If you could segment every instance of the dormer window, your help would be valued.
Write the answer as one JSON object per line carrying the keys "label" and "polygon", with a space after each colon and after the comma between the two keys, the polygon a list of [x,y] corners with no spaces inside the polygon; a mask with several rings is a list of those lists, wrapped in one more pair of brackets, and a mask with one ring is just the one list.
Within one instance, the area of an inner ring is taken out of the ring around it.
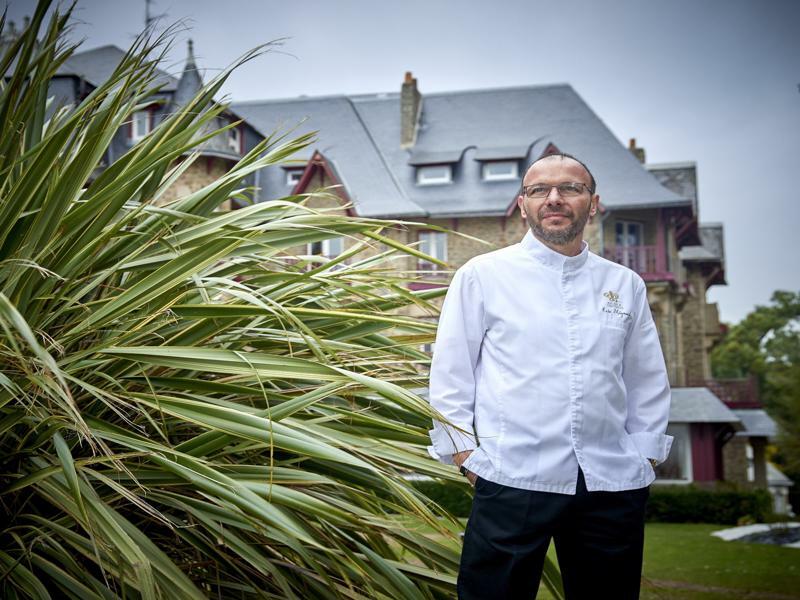
{"label": "dormer window", "polygon": [[518,168],[518,161],[509,161],[488,161],[482,163],[482,179],[485,181],[501,181],[514,180],[519,177]]}
{"label": "dormer window", "polygon": [[305,168],[294,168],[292,169],[286,169],[286,185],[296,186],[302,177]]}
{"label": "dormer window", "polygon": [[227,130],[228,138],[227,137],[228,144],[231,150],[237,154],[240,154],[242,151],[242,143],[241,145],[242,138],[241,131],[239,126],[235,126]]}
{"label": "dormer window", "polygon": [[152,131],[152,112],[147,109],[143,110],[136,111],[131,115],[130,138],[134,142],[142,139]]}
{"label": "dormer window", "polygon": [[418,166],[416,171],[417,181],[417,185],[435,185],[448,184],[452,183],[452,165],[448,164],[440,164],[438,165],[432,165]]}

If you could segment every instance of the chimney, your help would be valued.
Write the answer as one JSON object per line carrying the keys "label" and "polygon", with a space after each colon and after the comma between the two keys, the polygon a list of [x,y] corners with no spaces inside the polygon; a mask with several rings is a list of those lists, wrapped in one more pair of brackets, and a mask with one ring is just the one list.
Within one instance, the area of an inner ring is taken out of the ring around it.
{"label": "chimney", "polygon": [[410,71],[405,73],[405,78],[401,88],[400,106],[401,110],[401,148],[407,148],[412,146],[416,143],[417,128],[421,111],[422,98],[417,88],[417,81]]}
{"label": "chimney", "polygon": [[636,146],[636,138],[630,138],[628,150],[639,160],[640,163],[644,164],[646,161],[644,148],[640,148]]}

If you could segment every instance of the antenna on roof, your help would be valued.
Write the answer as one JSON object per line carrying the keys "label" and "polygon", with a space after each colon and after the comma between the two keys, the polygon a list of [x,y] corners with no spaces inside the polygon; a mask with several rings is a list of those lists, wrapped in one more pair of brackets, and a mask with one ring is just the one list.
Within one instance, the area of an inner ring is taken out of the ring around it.
{"label": "antenna on roof", "polygon": [[162,17],[166,16],[166,13],[163,13],[155,15],[151,14],[151,5],[153,4],[153,0],[145,0],[145,28],[150,29],[154,22]]}

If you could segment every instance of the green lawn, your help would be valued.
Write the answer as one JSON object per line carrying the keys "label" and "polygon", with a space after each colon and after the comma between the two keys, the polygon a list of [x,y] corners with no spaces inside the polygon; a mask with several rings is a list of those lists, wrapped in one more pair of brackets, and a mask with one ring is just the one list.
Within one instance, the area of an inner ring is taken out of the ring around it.
{"label": "green lawn", "polygon": [[[713,531],[724,528],[724,526],[701,524],[672,524],[652,523],[647,525],[645,546],[642,591],[642,600],[670,599],[689,600],[729,600],[733,598],[763,599],[800,598],[800,550],[763,544],[749,544],[723,541],[709,535]],[[547,600],[552,598],[543,587],[537,598]],[[555,561],[555,551],[551,544],[550,555]]]}
{"label": "green lawn", "polygon": [[[738,542],[726,542],[710,535],[714,531],[725,528],[721,525],[648,523],[646,529],[641,600],[731,600],[741,598],[752,600],[779,600],[800,599],[800,549],[788,548],[764,544],[750,544]],[[541,585],[537,600],[554,600],[546,588]],[[548,553],[552,560],[557,561],[552,543]],[[462,530],[466,520],[462,519],[462,526],[454,525],[453,531]],[[430,531],[419,532],[434,537],[440,537]]]}

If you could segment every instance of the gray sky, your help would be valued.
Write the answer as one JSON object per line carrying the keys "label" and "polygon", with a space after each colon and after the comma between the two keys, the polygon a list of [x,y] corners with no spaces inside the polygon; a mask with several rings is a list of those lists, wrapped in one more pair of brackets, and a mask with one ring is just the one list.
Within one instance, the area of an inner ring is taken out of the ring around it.
{"label": "gray sky", "polygon": [[[422,92],[567,82],[572,85],[624,144],[632,136],[646,149],[648,162],[697,161],[701,221],[725,224],[727,286],[712,287],[708,299],[719,303],[723,320],[736,323],[757,304],[765,304],[775,289],[800,290],[799,252],[789,247],[800,226],[800,35],[800,2],[789,0],[589,0],[532,1],[406,0],[401,2],[358,0],[226,0],[153,0],[152,13],[165,15],[163,23],[184,20],[190,31],[180,32],[167,69],[179,73],[185,57],[185,39],[193,37],[199,64],[210,72],[226,65],[254,45],[284,37],[283,54],[271,53],[243,66],[230,80],[224,90],[234,100],[399,90],[404,71],[412,70]],[[144,24],[145,0],[78,0],[76,38],[85,38],[84,49],[111,43],[126,48]],[[8,17],[20,23],[36,3],[30,0],[10,0]]]}

